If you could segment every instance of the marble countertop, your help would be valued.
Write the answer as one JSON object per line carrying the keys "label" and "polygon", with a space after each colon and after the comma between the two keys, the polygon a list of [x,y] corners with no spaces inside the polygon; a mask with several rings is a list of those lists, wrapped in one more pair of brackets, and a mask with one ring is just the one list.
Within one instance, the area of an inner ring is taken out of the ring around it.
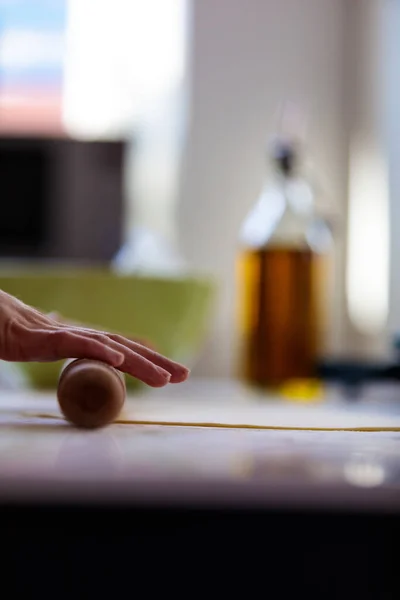
{"label": "marble countertop", "polygon": [[400,402],[377,390],[361,404],[348,405],[333,393],[319,405],[300,405],[256,395],[233,382],[207,381],[202,380],[154,391],[127,399],[126,412],[138,419],[171,420],[226,420],[237,424],[242,416],[278,425],[335,423],[383,425],[393,430],[378,432],[246,429],[213,427],[125,424],[116,424],[98,431],[81,431],[73,428],[60,417],[54,393],[0,391],[0,501],[42,499],[92,501],[193,503],[271,505],[354,506],[357,510],[375,508],[400,511],[400,431]]}

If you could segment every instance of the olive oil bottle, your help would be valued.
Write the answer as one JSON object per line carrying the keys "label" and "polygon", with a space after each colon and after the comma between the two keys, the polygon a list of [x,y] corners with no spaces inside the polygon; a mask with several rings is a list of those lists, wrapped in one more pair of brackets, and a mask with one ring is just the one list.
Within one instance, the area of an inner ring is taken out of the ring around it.
{"label": "olive oil bottle", "polygon": [[285,395],[311,398],[320,392],[320,385],[316,378],[316,367],[321,347],[324,316],[323,288],[326,268],[324,257],[331,241],[330,230],[317,212],[312,188],[301,175],[299,150],[294,142],[286,139],[277,139],[273,145],[271,155],[274,174],[268,180],[259,199],[245,220],[240,233],[240,248],[237,266],[240,345],[240,375],[247,383],[279,392]]}

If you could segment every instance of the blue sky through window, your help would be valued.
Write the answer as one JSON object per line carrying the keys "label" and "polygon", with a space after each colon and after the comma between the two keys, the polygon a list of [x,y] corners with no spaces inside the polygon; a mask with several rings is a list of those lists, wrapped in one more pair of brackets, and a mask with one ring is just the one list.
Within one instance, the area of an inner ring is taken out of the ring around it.
{"label": "blue sky through window", "polygon": [[61,82],[63,64],[62,55],[63,38],[66,20],[66,10],[67,0],[0,0],[0,85],[19,86],[26,86],[57,85]]}

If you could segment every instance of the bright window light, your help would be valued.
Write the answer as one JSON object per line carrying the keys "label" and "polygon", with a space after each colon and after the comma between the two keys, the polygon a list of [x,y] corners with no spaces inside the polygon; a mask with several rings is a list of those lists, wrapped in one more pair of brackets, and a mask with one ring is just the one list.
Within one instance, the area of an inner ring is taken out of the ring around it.
{"label": "bright window light", "polygon": [[185,53],[185,0],[69,0],[68,6],[66,55],[65,60],[63,106],[63,120],[68,133],[78,137],[113,137],[126,133],[149,106],[156,103],[158,98],[176,86],[183,76]]}
{"label": "bright window light", "polygon": [[358,139],[351,146],[349,197],[348,265],[347,270],[347,298],[349,315],[355,327],[364,334],[377,334],[384,328],[388,315],[389,279],[389,225],[388,172],[381,151],[364,140]]}

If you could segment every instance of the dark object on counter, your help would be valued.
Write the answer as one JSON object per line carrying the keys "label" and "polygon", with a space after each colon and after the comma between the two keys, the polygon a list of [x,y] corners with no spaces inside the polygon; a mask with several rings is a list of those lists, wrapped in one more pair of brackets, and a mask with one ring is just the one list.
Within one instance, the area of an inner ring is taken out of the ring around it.
{"label": "dark object on counter", "polygon": [[345,396],[358,397],[361,393],[364,385],[369,383],[388,382],[396,382],[400,381],[400,362],[386,363],[373,363],[350,361],[324,361],[319,364],[317,368],[318,375],[322,380],[330,382],[336,382],[344,386]]}

